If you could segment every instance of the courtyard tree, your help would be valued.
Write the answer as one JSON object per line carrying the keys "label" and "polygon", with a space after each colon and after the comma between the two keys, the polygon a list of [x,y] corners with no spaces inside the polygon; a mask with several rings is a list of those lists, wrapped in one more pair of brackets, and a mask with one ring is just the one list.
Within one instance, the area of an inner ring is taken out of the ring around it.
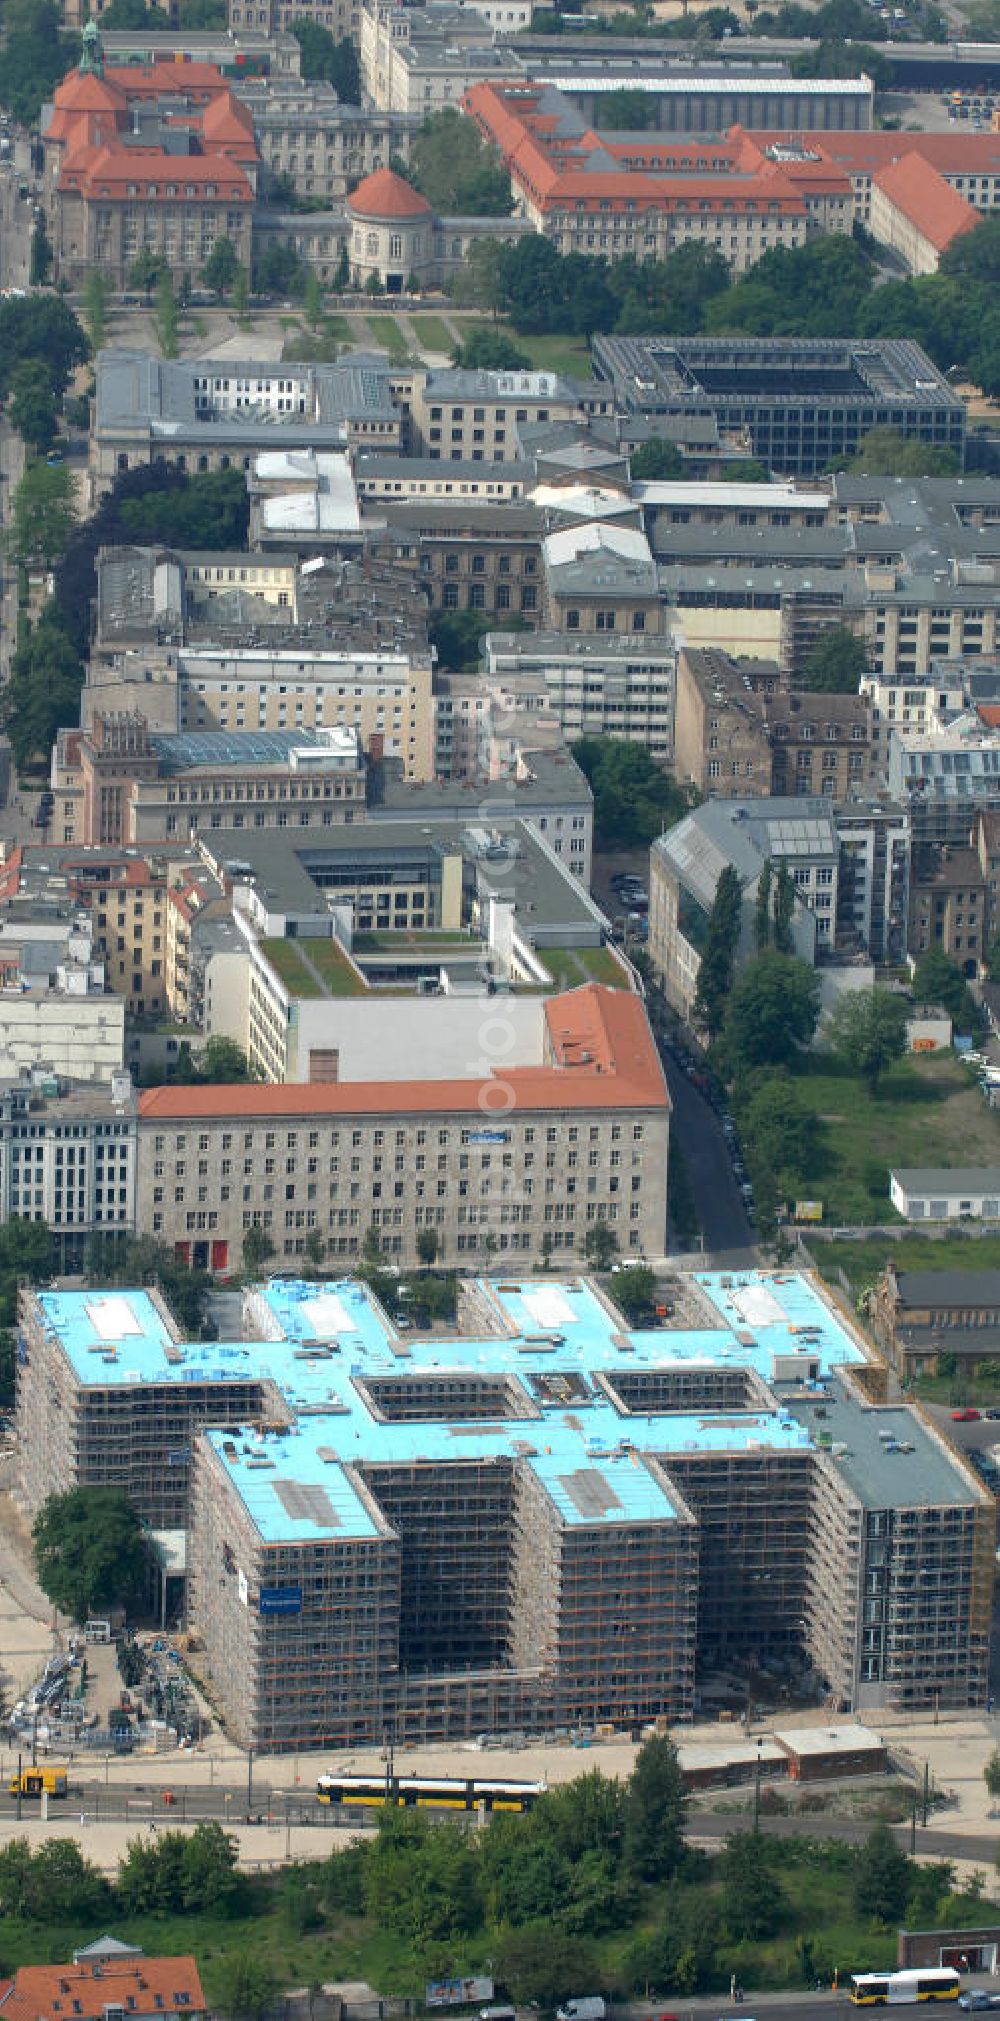
{"label": "courtyard tree", "polygon": [[254,1222],[245,1231],[243,1237],[243,1265],[246,1272],[251,1275],[260,1274],[264,1266],[274,1253],[274,1243],[268,1232],[260,1223]]}
{"label": "courtyard tree", "polygon": [[19,361],[11,376],[8,412],[11,423],[28,448],[38,452],[46,451],[54,441],[57,430],[56,407],[49,370],[41,359]]}
{"label": "courtyard tree", "polygon": [[206,287],[213,291],[220,301],[233,288],[240,266],[237,250],[231,239],[224,235],[216,239],[202,270],[202,277]]}
{"label": "courtyard tree", "polygon": [[844,625],[835,625],[826,628],[821,632],[802,664],[796,685],[810,693],[858,694],[860,679],[868,670],[867,644]]}
{"label": "courtyard tree", "polygon": [[115,1605],[127,1606],[140,1596],[146,1575],[146,1548],[138,1516],[129,1499],[119,1490],[101,1487],[78,1487],[49,1497],[40,1509],[32,1528],[36,1572],[43,1591],[56,1607],[77,1621]]}
{"label": "courtyard tree", "polygon": [[619,1254],[619,1243],[617,1233],[605,1219],[599,1218],[587,1229],[584,1241],[585,1256],[594,1269],[600,1272],[607,1272]]}
{"label": "courtyard tree", "polygon": [[736,1073],[762,1066],[786,1064],[810,1043],[815,1033],[819,1012],[819,983],[812,969],[804,961],[769,950],[749,962],[730,994],[722,1033],[730,1065]]}
{"label": "courtyard tree", "polygon": [[983,1778],[990,1798],[995,1802],[1000,1796],[1000,1747],[995,1747],[988,1758],[983,1770]]}
{"label": "courtyard tree", "polygon": [[890,990],[872,988],[845,992],[838,998],[826,1026],[826,1036],[835,1054],[866,1080],[872,1095],[876,1093],[880,1079],[891,1064],[904,1055],[906,1045],[907,1005],[903,998]]}
{"label": "courtyard tree", "polygon": [[710,1040],[716,1038],[722,1029],[728,999],[732,988],[735,962],[741,931],[742,891],[738,875],[733,865],[726,865],[719,877],[704,936],[693,1008],[694,1019],[705,1031]]}
{"label": "courtyard tree", "polygon": [[645,1741],[639,1750],[627,1789],[624,1825],[624,1857],[628,1872],[639,1882],[662,1882],[678,1871],[684,1856],[685,1791],[677,1750],[668,1737],[658,1735]]}

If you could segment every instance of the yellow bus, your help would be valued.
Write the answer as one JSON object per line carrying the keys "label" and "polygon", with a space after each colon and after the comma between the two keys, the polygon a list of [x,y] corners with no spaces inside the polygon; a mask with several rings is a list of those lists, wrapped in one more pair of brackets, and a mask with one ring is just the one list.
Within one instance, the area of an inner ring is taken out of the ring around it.
{"label": "yellow bus", "polygon": [[317,1796],[320,1802],[345,1806],[389,1806],[415,1807],[469,1812],[484,1807],[486,1811],[526,1812],[545,1791],[545,1783],[511,1782],[492,1779],[437,1779],[420,1777],[337,1775],[327,1773],[320,1776],[317,1783]]}
{"label": "yellow bus", "polygon": [[850,1997],[853,2004],[909,2004],[932,2000],[956,2000],[960,1989],[960,1974],[951,1968],[924,1968],[902,1971],[851,1975]]}

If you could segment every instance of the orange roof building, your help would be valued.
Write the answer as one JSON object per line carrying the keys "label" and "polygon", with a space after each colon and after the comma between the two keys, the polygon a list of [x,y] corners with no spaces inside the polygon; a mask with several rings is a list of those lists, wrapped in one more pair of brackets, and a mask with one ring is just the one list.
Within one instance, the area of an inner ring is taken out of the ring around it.
{"label": "orange roof building", "polygon": [[871,229],[874,237],[900,255],[913,275],[936,272],[941,255],[954,240],[972,230],[980,220],[977,210],[927,161],[915,153],[907,153],[873,175],[871,202]]}
{"label": "orange roof building", "polygon": [[110,2008],[121,2009],[136,2021],[161,2021],[165,2015],[184,2015],[201,2021],[207,2007],[196,1963],[192,1956],[153,1958],[107,1951],[97,1944],[92,1957],[81,1952],[74,1964],[22,1966],[10,1980],[0,1980],[0,2021],[104,2021]]}
{"label": "orange roof building", "polygon": [[[545,1228],[562,1254],[582,1255],[588,1226],[598,1211],[614,1225],[623,1253],[662,1254],[665,1238],[670,1101],[642,1000],[629,990],[588,982],[539,1004],[536,1024],[522,1018],[495,1058],[487,1036],[475,1048],[456,1042],[454,1061],[442,1061],[442,1076],[353,1080],[343,1076],[351,1052],[346,1026],[336,1058],[324,1056],[326,1078],[295,1084],[159,1086],[139,1097],[136,1221],[184,1256],[222,1271],[239,1265],[246,1228],[259,1223],[271,1236],[276,1256],[292,1268],[310,1229],[319,1230],[329,1256],[350,1265],[370,1224],[384,1229],[387,1252],[404,1265],[416,1261],[420,1229],[435,1227],[440,1258],[458,1264],[490,1234],[498,1252],[535,1256]],[[197,1185],[186,1184],[185,1149],[195,1132],[200,1149]],[[275,1146],[281,1149],[281,1185],[273,1181]]]}
{"label": "orange roof building", "polygon": [[[944,246],[974,223],[980,211],[1000,209],[1000,134],[953,132],[908,135],[876,132],[757,132],[734,126],[726,136],[700,137],[685,133],[604,133],[591,128],[553,85],[512,83],[477,83],[467,94],[463,105],[504,161],[519,210],[565,252],[575,251],[615,257],[659,258],[694,237],[713,246],[740,272],[774,244],[795,245],[818,233],[849,233],[856,219],[902,251],[909,245],[915,272],[932,271]],[[930,229],[913,236],[923,214]]]}
{"label": "orange roof building", "polygon": [[252,115],[229,89],[216,66],[184,61],[103,70],[99,41],[93,33],[87,38],[80,68],[64,78],[42,116],[46,206],[57,277],[77,286],[95,265],[118,287],[127,286],[129,271],[141,253],[161,258],[177,276],[199,272],[220,237],[232,241],[241,264],[249,267],[257,153]]}

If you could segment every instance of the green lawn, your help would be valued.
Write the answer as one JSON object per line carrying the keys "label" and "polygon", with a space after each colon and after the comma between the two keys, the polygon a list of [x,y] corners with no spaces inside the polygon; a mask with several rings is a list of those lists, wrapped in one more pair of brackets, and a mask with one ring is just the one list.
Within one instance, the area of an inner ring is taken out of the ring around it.
{"label": "green lawn", "polygon": [[[553,371],[573,378],[590,379],[593,375],[587,338],[568,336],[525,336],[510,328],[507,332],[520,350],[527,355],[535,369]],[[508,326],[500,325],[506,331]]]}
{"label": "green lawn", "polygon": [[366,316],[366,323],[375,344],[389,353],[393,361],[400,363],[406,360],[409,354],[409,345],[397,320],[394,316],[386,314],[375,314]]}
{"label": "green lawn", "polygon": [[589,981],[593,981],[624,989],[630,988],[629,978],[611,951],[605,946],[588,948],[570,949],[540,948],[538,954],[556,985],[562,989],[572,988]]}
{"label": "green lawn", "polygon": [[818,1120],[815,1169],[802,1196],[823,1199],[825,1221],[836,1226],[898,1220],[889,1200],[889,1170],[894,1166],[994,1164],[1000,1155],[1000,1123],[952,1055],[899,1061],[884,1078],[874,1099],[865,1083],[826,1055],[810,1055],[795,1074],[796,1086]]}
{"label": "green lawn", "polygon": [[810,1247],[808,1233],[804,1237],[817,1269],[832,1279],[839,1270],[844,1272],[854,1293],[875,1281],[890,1259],[902,1270],[935,1271],[966,1267],[989,1269],[1000,1268],[1000,1234],[980,1237],[956,1232],[939,1238],[916,1234],[858,1240],[814,1241]]}
{"label": "green lawn", "polygon": [[318,971],[331,997],[347,997],[367,994],[364,982],[358,975],[337,942],[331,938],[309,938],[305,944],[307,954],[312,966]]}
{"label": "green lawn", "polygon": [[323,335],[331,340],[341,344],[350,344],[353,340],[351,326],[343,315],[335,314],[324,315],[320,325]]}
{"label": "green lawn", "polygon": [[324,994],[324,990],[304,962],[295,941],[282,938],[264,938],[261,943],[262,950],[281,979],[294,994],[302,997],[317,998]]}
{"label": "green lawn", "polygon": [[422,347],[427,350],[450,355],[454,347],[454,340],[442,319],[437,316],[426,314],[415,314],[410,317],[411,324]]}

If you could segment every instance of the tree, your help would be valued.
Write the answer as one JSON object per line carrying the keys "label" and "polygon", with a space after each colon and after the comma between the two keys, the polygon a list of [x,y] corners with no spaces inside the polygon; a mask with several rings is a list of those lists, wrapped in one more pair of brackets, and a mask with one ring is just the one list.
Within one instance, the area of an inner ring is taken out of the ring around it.
{"label": "tree", "polygon": [[457,305],[479,309],[497,318],[503,300],[505,263],[508,248],[498,240],[491,238],[477,238],[471,242],[465,260],[448,282],[448,292]]}
{"label": "tree", "polygon": [[819,1011],[819,983],[812,969],[803,961],[770,950],[750,960],[731,993],[725,1015],[722,1039],[734,1071],[786,1063],[810,1042],[815,1033]]}
{"label": "tree", "polygon": [[903,477],[942,477],[956,475],[960,467],[956,453],[945,445],[928,443],[916,436],[907,436],[889,426],[881,426],[870,430],[860,441],[856,453],[846,467],[856,473]]}
{"label": "tree", "polygon": [[260,1223],[254,1222],[245,1231],[243,1237],[243,1269],[252,1277],[262,1274],[263,1267],[274,1254],[274,1243],[268,1232]]}
{"label": "tree", "polygon": [[381,1809],[375,1844],[364,1870],[366,1909],[379,1925],[423,1944],[448,1945],[478,1925],[482,1914],[479,1861],[469,1839],[444,1822],[428,1820],[425,1814],[407,1809],[390,1807]]}
{"label": "tree", "polygon": [[773,939],[776,950],[780,953],[788,955],[793,952],[792,924],[795,906],[795,886],[786,861],[782,859],[779,864],[774,886],[773,911]]}
{"label": "tree", "polygon": [[983,1774],[988,1794],[993,1801],[1000,1797],[1000,1748],[994,1747],[984,1767]]}
{"label": "tree", "polygon": [[25,1839],[10,1841],[0,1853],[0,1913],[30,1923],[53,1924],[63,1921],[85,1921],[107,1914],[111,1899],[109,1887],[102,1874],[86,1860],[74,1840],[55,1838],[41,1845],[33,1855]]}
{"label": "tree", "polygon": [[255,1077],[249,1065],[246,1054],[235,1040],[220,1034],[210,1037],[198,1061],[197,1077],[202,1082],[214,1084],[239,1083],[252,1081]]}
{"label": "tree", "polygon": [[921,956],[914,973],[913,988],[916,1001],[923,1005],[939,1005],[946,1010],[960,1030],[975,1030],[980,1019],[961,970],[940,948],[934,947]]}
{"label": "tree", "polygon": [[424,196],[439,216],[508,216],[513,207],[510,179],[496,151],[485,141],[474,122],[450,106],[425,118],[412,141],[408,165],[400,171]]}
{"label": "tree", "polygon": [[243,321],[246,317],[249,305],[249,279],[246,268],[239,264],[234,280],[232,290],[232,304],[233,312],[238,320]]}
{"label": "tree", "polygon": [[728,1838],[722,1860],[722,1915],[730,1940],[758,1942],[774,1935],[780,1928],[786,1901],[775,1872],[771,1848],[759,1832],[738,1832]]}
{"label": "tree", "polygon": [[587,1259],[597,1272],[607,1272],[620,1251],[617,1233],[605,1219],[599,1218],[587,1230],[584,1242],[584,1252]]}
{"label": "tree", "polygon": [[29,278],[31,286],[43,286],[49,281],[52,264],[52,246],[47,234],[43,217],[38,217],[33,230],[30,249]]}
{"label": "tree", "polygon": [[158,338],[163,356],[169,359],[177,356],[178,350],[178,316],[176,299],[171,275],[168,271],[161,274],[157,284],[156,295],[155,323]]}
{"label": "tree", "polygon": [[316,330],[322,318],[323,310],[323,297],[318,278],[314,270],[310,269],[306,277],[303,291],[302,306],[304,320],[312,330]]}
{"label": "tree", "polygon": [[485,632],[495,628],[495,621],[484,614],[471,611],[441,611],[433,613],[430,623],[430,638],[436,652],[438,666],[444,670],[461,671],[477,665],[479,644]]}
{"label": "tree", "polygon": [[42,360],[48,371],[54,397],[61,400],[74,368],[87,360],[88,348],[85,333],[75,315],[58,294],[49,293],[7,297],[0,300],[0,397],[5,397],[10,389],[13,374],[20,362]]}
{"label": "tree", "polygon": [[630,474],[634,481],[668,481],[686,478],[688,472],[683,458],[675,444],[659,437],[651,437],[630,455]]}
{"label": "tree", "polygon": [[651,1318],[655,1286],[655,1277],[651,1268],[641,1264],[627,1264],[614,1276],[613,1293],[615,1301],[629,1320],[635,1323]]}
{"label": "tree", "polygon": [[56,411],[49,371],[42,360],[24,360],[19,362],[11,376],[8,414],[12,424],[27,446],[37,452],[47,450],[54,441],[56,433]]}
{"label": "tree", "polygon": [[82,292],[82,303],[83,319],[92,351],[95,355],[104,345],[107,332],[108,293],[106,280],[100,269],[93,267],[88,270]]}
{"label": "tree", "polygon": [[771,483],[771,472],[766,464],[755,458],[737,458],[724,465],[721,472],[721,481],[725,483],[766,484]]}
{"label": "tree", "polygon": [[845,992],[839,997],[827,1022],[826,1035],[834,1053],[865,1079],[873,1096],[884,1072],[893,1061],[902,1057],[906,1049],[907,1005],[902,998],[889,990],[872,988]]}
{"label": "tree", "polygon": [[685,1790],[676,1748],[666,1736],[657,1736],[642,1743],[627,1788],[624,1827],[624,1860],[629,1873],[640,1882],[662,1882],[677,1872],[684,1856]]}
{"label": "tree", "polygon": [[50,567],[65,551],[75,522],[73,481],[65,465],[49,465],[43,462],[30,462],[13,496],[11,525],[8,534],[8,550],[19,564],[26,567],[34,563]]}
{"label": "tree", "polygon": [[146,1572],[146,1550],[139,1519],[127,1497],[117,1489],[80,1487],[47,1498],[32,1526],[35,1566],[40,1585],[52,1604],[78,1622],[113,1605],[128,1605],[141,1594]]}
{"label": "tree", "polygon": [[252,272],[252,285],[254,293],[267,296],[291,296],[300,295],[304,287],[307,269],[292,244],[273,240],[268,241],[263,250],[255,255]]}
{"label": "tree", "polygon": [[890,1827],[883,1822],[874,1827],[857,1852],[853,1886],[854,1903],[858,1915],[889,1927],[899,1923],[905,1910],[910,1888],[911,1862],[897,1843]]}
{"label": "tree", "polygon": [[237,1839],[225,1831],[217,1821],[201,1821],[186,1839],[183,1860],[183,1907],[188,1913],[199,1912],[224,1916],[232,1913],[238,1900],[240,1883],[237,1865],[239,1848]]}
{"label": "tree", "polygon": [[212,290],[220,301],[227,294],[234,284],[240,265],[236,249],[231,239],[224,235],[217,238],[202,270],[202,277],[206,286]]}
{"label": "tree", "polygon": [[227,1954],[218,1960],[216,1978],[219,1986],[218,2003],[223,2013],[233,2021],[260,2021],[277,2003],[280,1987],[279,1973],[268,1958],[255,1951],[241,1948]]}
{"label": "tree", "polygon": [[9,737],[18,769],[26,771],[37,758],[47,761],[58,729],[77,725],[84,669],[75,648],[59,624],[50,604],[46,606],[36,624],[29,628],[13,656],[9,681],[0,690],[0,720]]}
{"label": "tree", "polygon": [[32,4],[23,8],[7,6],[4,11],[5,33],[4,63],[0,68],[0,101],[21,125],[37,127],[42,105],[73,64],[79,60],[80,36],[60,34],[61,14],[50,0],[32,0]]}
{"label": "tree", "polygon": [[452,355],[454,365],[460,369],[501,371],[523,369],[531,364],[526,352],[521,351],[504,332],[481,326],[472,331],[461,345],[455,348]]}
{"label": "tree", "polygon": [[301,75],[307,79],[325,79],[333,84],[340,102],[358,107],[361,102],[361,82],[357,51],[348,37],[338,41],[319,23],[305,18],[291,22],[291,30],[299,44],[301,55]]}
{"label": "tree", "polygon": [[164,258],[149,251],[142,251],[132,263],[128,271],[127,280],[130,289],[142,291],[146,294],[147,301],[151,300],[160,281],[169,274],[169,268]]}
{"label": "tree", "polygon": [[688,797],[671,776],[658,765],[644,746],[629,739],[606,736],[580,738],[571,745],[572,754],[588,779],[594,795],[595,841],[597,848],[610,851],[647,846],[688,810]]}
{"label": "tree", "polygon": [[601,95],[597,109],[599,116],[596,122],[600,130],[626,132],[643,130],[656,125],[657,113],[655,96],[636,88],[623,87]]}
{"label": "tree", "polygon": [[416,1245],[418,1260],[424,1268],[431,1269],[438,1258],[439,1240],[436,1227],[428,1225],[417,1230]]}
{"label": "tree", "polygon": [[593,1946],[584,1939],[555,1930],[545,1923],[534,1923],[518,1929],[508,1928],[502,1931],[496,1945],[495,1963],[497,1975],[518,2005],[534,2002],[550,2013],[580,1983],[589,1985],[599,1983],[597,1961]]}
{"label": "tree", "polygon": [[861,678],[868,670],[867,643],[844,626],[834,625],[822,631],[807,655],[796,680],[796,685],[806,691],[816,693],[857,694]]}
{"label": "tree", "polygon": [[765,860],[758,881],[755,903],[755,920],[754,927],[755,947],[758,954],[763,952],[770,946],[772,925],[771,910],[771,898],[772,868],[769,860]]}
{"label": "tree", "polygon": [[732,865],[726,865],[720,874],[704,934],[692,1015],[696,1023],[704,1029],[710,1039],[716,1038],[722,1029],[727,1002],[732,988],[735,962],[740,940],[742,909],[742,890],[737,872]]}
{"label": "tree", "polygon": [[793,1186],[808,1174],[816,1159],[818,1144],[818,1124],[814,1113],[806,1104],[793,1080],[783,1073],[760,1076],[741,1112],[742,1134],[753,1164],[756,1194],[759,1171],[763,1166],[783,1188]]}

